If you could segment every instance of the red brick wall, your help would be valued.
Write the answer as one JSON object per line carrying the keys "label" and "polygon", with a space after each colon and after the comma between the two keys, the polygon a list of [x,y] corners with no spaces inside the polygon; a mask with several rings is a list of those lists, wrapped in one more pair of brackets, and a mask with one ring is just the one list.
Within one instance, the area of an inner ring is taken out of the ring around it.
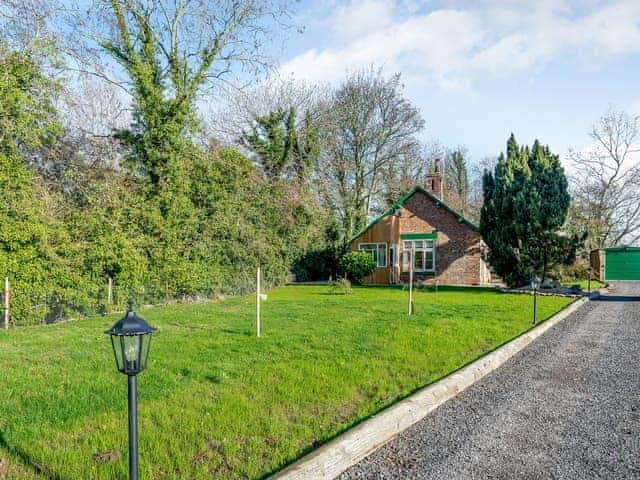
{"label": "red brick wall", "polygon": [[[440,284],[463,284],[476,285],[482,283],[481,272],[481,264],[480,235],[469,228],[467,224],[459,222],[456,216],[426,197],[423,193],[418,192],[405,202],[400,220],[400,234],[407,233],[430,233],[435,230],[439,231],[436,246],[436,275],[415,275],[423,283],[433,284],[437,279]],[[408,282],[408,274],[402,273],[401,281]]]}

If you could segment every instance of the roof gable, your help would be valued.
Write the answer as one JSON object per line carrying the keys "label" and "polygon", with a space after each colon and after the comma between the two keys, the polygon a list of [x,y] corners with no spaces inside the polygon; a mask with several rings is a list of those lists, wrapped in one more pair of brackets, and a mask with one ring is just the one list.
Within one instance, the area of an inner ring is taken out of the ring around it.
{"label": "roof gable", "polygon": [[463,217],[463,216],[450,207],[443,201],[420,186],[416,186],[409,191],[399,199],[396,203],[377,218],[370,223],[363,229],[356,234],[349,242],[349,244],[353,243],[356,239],[360,237],[378,223],[388,216],[393,214],[398,208],[403,207],[406,202],[417,193],[421,193],[438,206],[442,207],[451,214],[457,218],[458,222],[466,224],[473,232],[479,232],[479,227]]}

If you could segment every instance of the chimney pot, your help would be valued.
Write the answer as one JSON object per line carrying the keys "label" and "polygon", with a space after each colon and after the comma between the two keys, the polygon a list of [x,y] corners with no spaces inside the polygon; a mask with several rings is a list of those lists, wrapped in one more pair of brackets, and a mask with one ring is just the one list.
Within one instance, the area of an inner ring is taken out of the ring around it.
{"label": "chimney pot", "polygon": [[425,184],[425,188],[428,192],[432,194],[441,200],[443,200],[443,189],[444,187],[443,176],[440,170],[440,159],[436,159],[434,163],[434,172],[426,175]]}

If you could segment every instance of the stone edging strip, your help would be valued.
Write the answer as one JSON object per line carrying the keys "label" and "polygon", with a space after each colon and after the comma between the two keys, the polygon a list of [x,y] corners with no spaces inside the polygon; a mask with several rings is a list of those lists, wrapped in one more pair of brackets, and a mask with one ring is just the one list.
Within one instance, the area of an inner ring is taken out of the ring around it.
{"label": "stone edging strip", "polygon": [[583,297],[534,328],[454,373],[418,391],[354,427],[280,471],[271,476],[268,480],[309,480],[332,479],[392,439],[404,430],[416,423],[438,407],[497,368],[552,327],[567,317],[590,299]]}

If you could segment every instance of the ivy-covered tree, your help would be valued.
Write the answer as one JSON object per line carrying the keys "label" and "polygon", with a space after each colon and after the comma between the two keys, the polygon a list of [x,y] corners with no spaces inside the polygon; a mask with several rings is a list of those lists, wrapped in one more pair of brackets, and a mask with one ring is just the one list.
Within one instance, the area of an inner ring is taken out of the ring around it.
{"label": "ivy-covered tree", "polygon": [[[281,2],[225,0],[221,1],[159,0],[100,0],[70,11],[68,27],[77,33],[72,41],[77,43],[80,36],[88,41],[78,46],[69,42],[68,50],[76,53],[76,59],[86,70],[125,90],[132,99],[132,124],[117,135],[127,150],[126,157],[131,168],[150,183],[152,196],[171,192],[165,206],[170,209],[177,199],[172,197],[183,194],[187,169],[185,162],[191,153],[191,138],[198,125],[195,106],[200,94],[215,81],[240,69],[254,71],[267,65],[269,59],[264,55],[263,42],[274,29],[269,22],[280,19],[286,8]],[[93,57],[86,52],[101,52]]]}
{"label": "ivy-covered tree", "polygon": [[303,183],[308,178],[308,174],[318,155],[319,147],[317,128],[313,122],[311,113],[307,110],[299,123],[297,120],[295,107],[279,108],[263,116],[256,117],[251,131],[244,133],[240,139],[241,144],[255,153],[265,175],[268,180],[279,179],[283,177],[292,177]]}
{"label": "ivy-covered tree", "polygon": [[489,248],[489,261],[499,275],[511,286],[518,286],[527,283],[533,270],[545,277],[551,266],[561,263],[568,264],[574,262],[578,238],[564,235],[561,231],[565,224],[570,201],[567,180],[557,155],[552,154],[547,146],[543,146],[536,140],[531,148],[525,146],[519,147],[513,134],[508,138],[506,154],[501,154],[494,172],[485,171],[483,182],[484,202],[481,212],[480,231]]}
{"label": "ivy-covered tree", "polygon": [[[69,28],[75,33],[73,42],[67,44],[67,50],[77,54],[74,63],[98,77],[125,90],[131,99],[131,125],[115,133],[123,152],[122,162],[136,182],[145,201],[136,218],[143,244],[153,282],[163,284],[167,295],[187,295],[200,291],[211,254],[202,251],[202,245],[211,246],[212,231],[205,229],[213,212],[211,204],[200,210],[192,193],[201,162],[206,160],[206,153],[193,139],[199,127],[196,112],[196,103],[205,88],[237,68],[259,68],[268,63],[260,46],[272,28],[267,22],[279,18],[283,6],[265,1],[201,1],[177,0],[173,2],[158,0],[101,0],[68,12]],[[106,269],[114,270],[109,252],[101,247],[93,250],[100,262],[105,254]],[[124,253],[135,246],[122,243]],[[102,206],[97,206],[93,212],[102,214]],[[87,41],[75,45],[82,38]]]}

